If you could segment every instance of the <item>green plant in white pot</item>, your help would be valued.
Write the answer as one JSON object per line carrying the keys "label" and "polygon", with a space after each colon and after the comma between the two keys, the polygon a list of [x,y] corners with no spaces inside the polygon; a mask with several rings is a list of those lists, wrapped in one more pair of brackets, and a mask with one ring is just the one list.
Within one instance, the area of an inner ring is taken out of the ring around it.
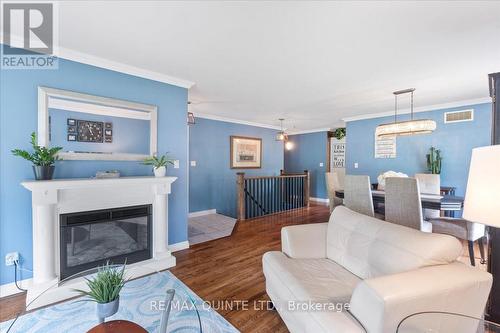
{"label": "green plant in white pot", "polygon": [[37,145],[37,138],[35,132],[31,133],[31,138],[30,142],[34,151],[31,153],[25,150],[18,149],[14,149],[11,151],[14,156],[18,156],[23,158],[33,163],[33,169],[35,176],[35,180],[48,180],[52,179],[55,167],[54,165],[57,160],[60,160],[57,155],[60,150],[62,150],[62,147],[56,147],[48,148],[41,146]]}
{"label": "green plant in white pot", "polygon": [[90,301],[96,301],[96,314],[100,323],[104,322],[105,318],[113,315],[118,311],[119,303],[119,295],[121,290],[127,281],[125,277],[125,268],[126,264],[120,265],[110,265],[108,261],[105,266],[99,267],[98,271],[94,277],[90,279],[86,278],[88,290],[76,290],[83,296],[87,296]]}
{"label": "green plant in white pot", "polygon": [[150,157],[145,159],[143,162],[144,165],[149,165],[153,166],[153,170],[155,177],[164,177],[166,174],[166,170],[167,164],[175,165],[174,164],[174,160],[169,157],[167,152],[165,155],[155,156]]}

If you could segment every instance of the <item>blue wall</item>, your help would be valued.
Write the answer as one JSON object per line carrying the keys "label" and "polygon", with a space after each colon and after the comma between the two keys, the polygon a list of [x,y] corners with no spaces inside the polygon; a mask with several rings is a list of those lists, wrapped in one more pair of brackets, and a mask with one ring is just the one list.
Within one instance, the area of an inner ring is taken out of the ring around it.
{"label": "blue wall", "polygon": [[[236,217],[236,172],[243,172],[247,175],[278,175],[283,166],[283,143],[275,140],[276,130],[207,119],[197,118],[196,124],[190,127],[190,140],[189,144],[190,154],[189,159],[197,163],[195,167],[190,167],[189,182],[190,191],[189,210],[191,212],[214,209],[219,213],[229,216]],[[261,169],[230,169],[230,139],[231,135],[262,138],[263,152]]]}
{"label": "blue wall", "polygon": [[[318,198],[327,198],[325,179],[325,175],[327,164],[327,131],[322,132],[293,135],[289,136],[289,141],[293,142],[294,148],[289,151],[285,151],[285,171],[291,173],[303,172],[305,170],[309,170],[311,175],[311,196]],[[320,163],[324,163],[322,167],[319,167]]]}
{"label": "blue wall", "polygon": [[[474,147],[489,145],[491,140],[491,105],[490,103],[438,110],[428,112],[416,113],[415,119],[429,118],[437,121],[437,128],[435,132],[426,135],[404,136],[397,138],[397,157],[393,159],[374,159],[374,133],[377,125],[394,121],[392,117],[386,117],[347,122],[346,161],[346,174],[362,174],[369,175],[372,183],[377,182],[378,175],[389,170],[403,172],[411,176],[417,173],[427,172],[426,155],[431,145],[442,150],[443,162],[441,176],[441,185],[446,186],[457,186],[457,195],[464,195],[468,174],[471,152]],[[474,108],[474,121],[445,124],[443,119],[445,112],[462,110]],[[408,114],[400,118],[401,120],[408,119]],[[359,169],[353,168],[357,161]]]}
{"label": "blue wall", "polygon": [[[150,155],[150,121],[146,120],[88,114],[63,110],[51,109],[49,111],[50,118],[51,138],[50,146],[53,147],[57,146],[64,147],[64,151],[102,152],[106,152],[142,154]],[[104,142],[101,143],[89,142],[67,141],[67,119],[73,119],[104,122],[112,122],[112,143]]]}
{"label": "blue wall", "polygon": [[[31,193],[20,185],[21,180],[34,179],[30,163],[10,154],[10,150],[14,148],[30,149],[29,140],[30,133],[37,130],[37,89],[39,85],[157,105],[158,109],[158,147],[160,152],[169,151],[180,163],[180,169],[169,168],[168,175],[179,177],[172,187],[172,194],[169,199],[169,244],[187,240],[188,187],[187,182],[187,142],[188,136],[186,123],[187,101],[187,89],[74,62],[60,59],[58,70],[2,70],[0,77],[0,202],[0,258],[4,258],[6,252],[19,251],[23,259],[25,268],[32,268],[32,234],[31,211]],[[92,177],[99,170],[118,169],[124,176],[141,175],[151,175],[151,169],[136,162],[92,161],[64,161],[57,163],[55,178]],[[0,264],[0,284],[13,282],[14,274],[13,268],[4,266],[3,259]],[[23,271],[21,279],[29,278],[30,274]]]}

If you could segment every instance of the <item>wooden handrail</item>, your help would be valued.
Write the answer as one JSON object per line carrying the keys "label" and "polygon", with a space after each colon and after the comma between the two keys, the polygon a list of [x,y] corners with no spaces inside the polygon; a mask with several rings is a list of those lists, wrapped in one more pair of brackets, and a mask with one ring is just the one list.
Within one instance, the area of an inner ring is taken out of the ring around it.
{"label": "wooden handrail", "polygon": [[272,176],[257,176],[245,177],[245,173],[241,172],[237,173],[237,219],[241,221],[246,219],[293,209],[305,207],[309,207],[310,197],[310,174],[307,169],[302,173],[286,174],[284,170],[280,170],[280,175]]}
{"label": "wooden handrail", "polygon": [[259,176],[245,177],[245,179],[264,179],[281,178],[303,178],[307,176],[304,174],[289,174],[291,175],[286,174],[288,175],[272,176]]}

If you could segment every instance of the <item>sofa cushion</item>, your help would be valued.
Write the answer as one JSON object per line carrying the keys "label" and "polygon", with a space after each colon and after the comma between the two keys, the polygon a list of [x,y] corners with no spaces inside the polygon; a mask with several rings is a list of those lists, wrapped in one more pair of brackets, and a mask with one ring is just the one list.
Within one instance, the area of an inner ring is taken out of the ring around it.
{"label": "sofa cushion", "polygon": [[327,257],[334,261],[362,279],[397,273],[432,265],[447,264],[455,261],[462,251],[462,245],[456,238],[446,235],[425,233],[417,230],[387,222],[354,212],[343,206],[338,206],[331,215],[328,226],[327,241]]}
{"label": "sofa cushion", "polygon": [[290,258],[281,252],[273,251],[264,254],[263,259],[264,272],[267,280],[279,280],[279,284],[286,288],[288,295],[276,295],[282,299],[297,301],[325,302],[343,304],[348,303],[355,287],[361,280],[356,276],[341,266],[329,259],[296,259]]}

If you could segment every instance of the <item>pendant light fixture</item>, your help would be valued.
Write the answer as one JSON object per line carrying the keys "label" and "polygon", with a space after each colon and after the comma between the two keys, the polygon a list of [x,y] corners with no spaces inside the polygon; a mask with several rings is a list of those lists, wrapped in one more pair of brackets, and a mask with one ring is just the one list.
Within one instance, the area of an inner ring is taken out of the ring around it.
{"label": "pendant light fixture", "polygon": [[188,126],[189,125],[194,125],[196,123],[194,113],[190,111],[190,105],[193,103],[190,101],[187,102],[188,106],[187,121]]}
{"label": "pendant light fixture", "polygon": [[283,123],[284,119],[283,118],[279,118],[280,122],[280,126],[281,130],[277,133],[276,137],[276,141],[286,141],[288,140],[288,136],[285,132],[283,128]]}
{"label": "pendant light fixture", "polygon": [[[411,88],[394,92],[395,98],[395,114],[393,123],[384,124],[377,126],[376,131],[376,137],[401,136],[432,133],[436,128],[437,126],[435,121],[430,119],[423,119],[413,120],[413,97],[415,88]],[[407,121],[397,121],[398,101],[398,96],[402,94],[408,94],[409,92],[411,95],[411,120]]]}

